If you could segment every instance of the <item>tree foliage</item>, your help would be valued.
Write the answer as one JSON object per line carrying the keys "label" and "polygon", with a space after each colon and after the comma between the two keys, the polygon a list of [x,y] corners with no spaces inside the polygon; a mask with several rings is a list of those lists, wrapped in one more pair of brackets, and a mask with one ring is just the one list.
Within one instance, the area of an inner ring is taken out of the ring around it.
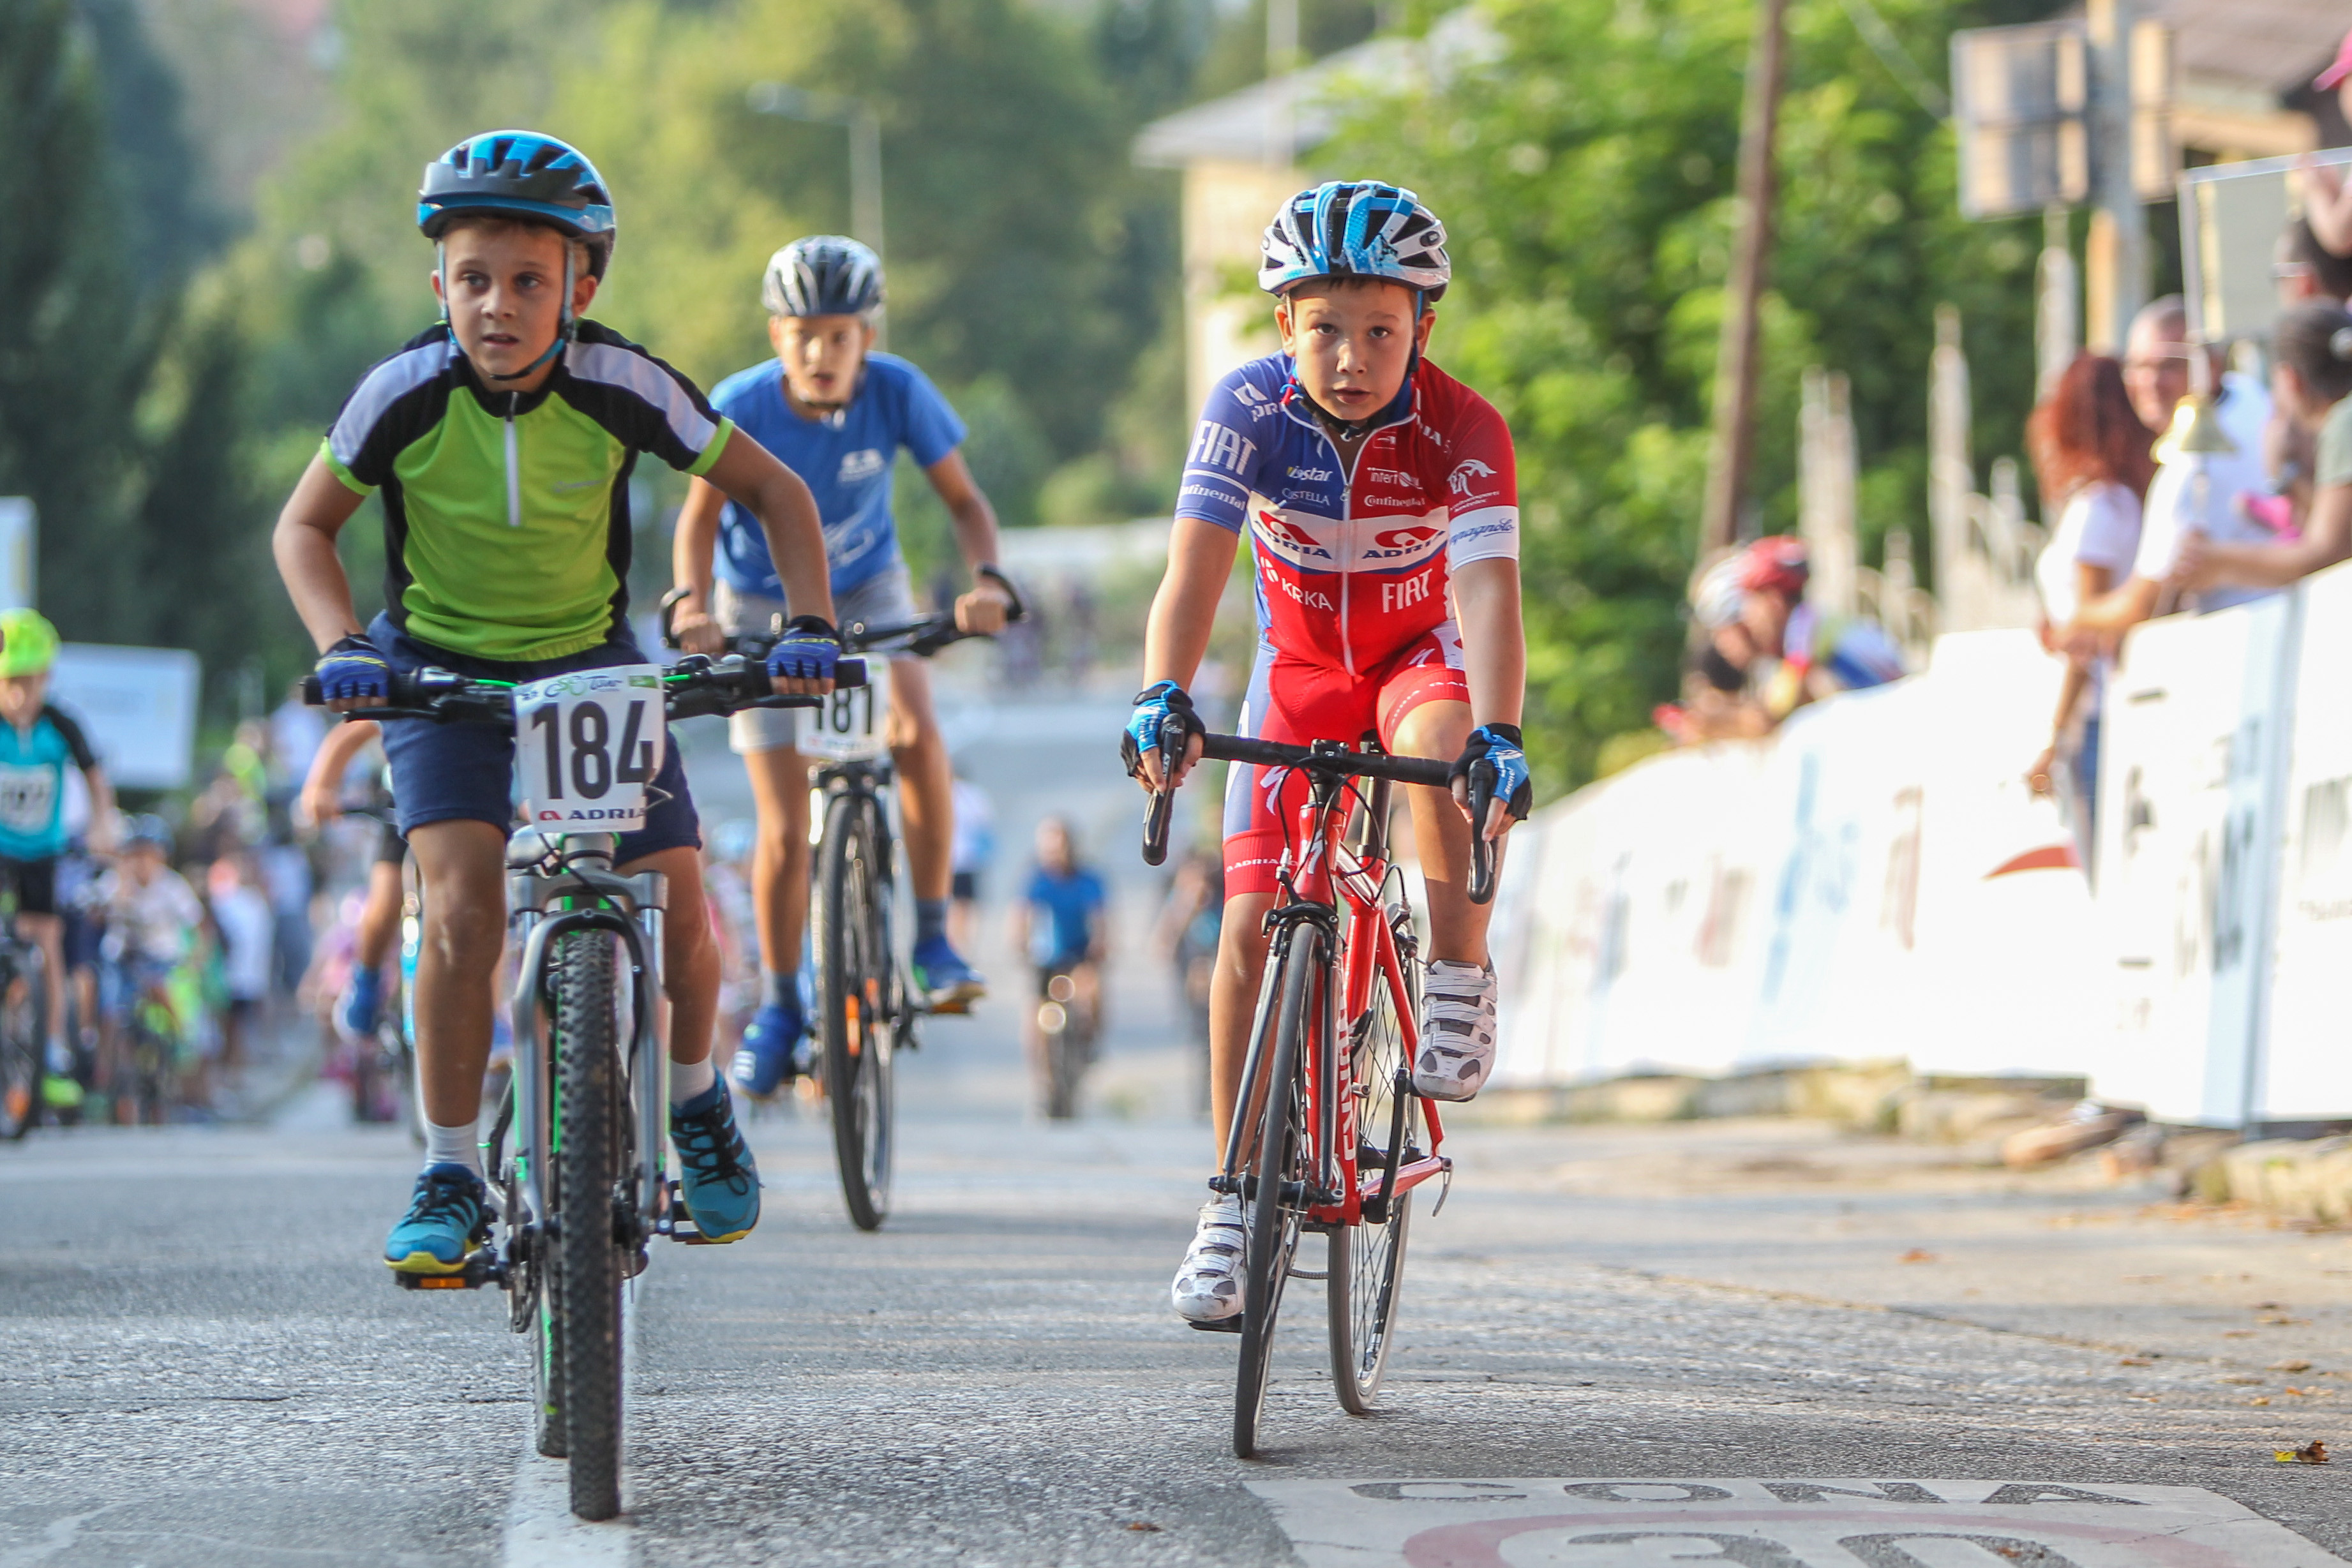
{"label": "tree foliage", "polygon": [[[1496,402],[1518,440],[1530,646],[1530,733],[1556,785],[1590,778],[1602,741],[1645,726],[1651,706],[1672,695],[1683,633],[1679,607],[1695,546],[1714,361],[1734,216],[1732,187],[1751,9],[1701,0],[1497,0],[1488,9],[1500,46],[1491,58],[1430,87],[1378,91],[1319,162],[1412,184],[1447,221],[1458,279],[1444,303],[1432,355]],[[1778,162],[1781,189],[1765,322],[1758,460],[1750,488],[1760,532],[1794,528],[1798,381],[1811,363],[1844,371],[1853,384],[1866,542],[1901,528],[1923,540],[1926,410],[1934,305],[1950,300],[1963,310],[1978,391],[1980,450],[2014,450],[2032,392],[2031,244],[2017,224],[1966,224],[1957,214],[1950,134],[1867,49],[1840,0],[1793,0]],[[1955,0],[1880,0],[1880,8],[1923,69],[1934,73],[1953,27],[2012,17]]]}

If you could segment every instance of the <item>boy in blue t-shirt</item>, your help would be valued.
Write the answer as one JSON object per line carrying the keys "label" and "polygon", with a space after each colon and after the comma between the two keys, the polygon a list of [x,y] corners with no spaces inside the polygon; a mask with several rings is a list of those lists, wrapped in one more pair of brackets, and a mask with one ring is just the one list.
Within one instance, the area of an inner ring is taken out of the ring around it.
{"label": "boy in blue t-shirt", "polygon": [[[933,384],[908,361],[872,350],[884,289],[879,258],[855,239],[820,235],[796,240],[772,257],[761,288],[776,357],[729,377],[714,392],[712,404],[804,480],[819,505],[838,625],[905,623],[918,616],[892,515],[892,472],[901,446],[913,456],[947,507],[974,585],[954,605],[959,627],[982,634],[1002,631],[1013,599],[997,564],[997,519],[959,451],[966,428]],[[751,874],[761,954],[763,997],[730,1075],[748,1092],[769,1094],[789,1075],[804,1021],[795,983],[808,902],[808,773],[793,710],[751,708],[730,718],[730,747],[746,758],[759,828]],[[934,1010],[961,1010],[985,992],[983,980],[954,950],[946,933],[953,821],[951,768],[921,660],[903,657],[891,663],[887,737],[899,777],[903,826],[916,902],[915,982]],[[790,612],[760,527],[712,486],[694,482],[675,534],[676,632],[688,652],[718,653],[730,636],[766,629],[774,614]]]}

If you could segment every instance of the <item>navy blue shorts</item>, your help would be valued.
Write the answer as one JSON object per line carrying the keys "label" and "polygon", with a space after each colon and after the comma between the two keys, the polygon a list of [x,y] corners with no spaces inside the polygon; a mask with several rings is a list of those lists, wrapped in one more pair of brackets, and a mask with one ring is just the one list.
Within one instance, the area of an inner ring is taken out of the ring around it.
{"label": "navy blue shorts", "polygon": [[[479,821],[509,833],[513,826],[514,739],[505,725],[390,720],[382,727],[401,834],[425,824],[452,820]],[[406,637],[380,614],[368,630],[369,640],[403,673],[430,664],[472,679],[523,683],[581,670],[650,662],[626,632],[600,646],[558,659],[526,662],[490,661],[455,653]],[[615,864],[624,865],[661,851],[681,847],[699,849],[698,821],[673,734],[653,784],[655,794],[643,831],[620,836]]]}

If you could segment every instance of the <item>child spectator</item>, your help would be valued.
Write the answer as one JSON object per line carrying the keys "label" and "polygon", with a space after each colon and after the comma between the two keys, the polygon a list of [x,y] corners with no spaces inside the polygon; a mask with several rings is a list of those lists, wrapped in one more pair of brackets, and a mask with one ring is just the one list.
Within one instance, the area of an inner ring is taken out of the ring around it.
{"label": "child spectator", "polygon": [[2352,556],[2352,406],[2343,402],[2352,388],[2352,316],[2342,305],[2315,302],[2296,307],[2281,318],[2273,337],[2273,395],[2302,428],[2316,436],[2313,500],[2301,538],[2283,543],[2215,542],[2193,533],[2183,536],[2172,577],[2183,590],[2202,594],[2232,588],[2267,591],[2284,586]]}
{"label": "child spectator", "polygon": [[267,897],[256,884],[257,879],[246,858],[231,854],[214,862],[207,875],[211,913],[224,947],[223,975],[226,995],[223,1035],[223,1064],[233,1071],[245,1066],[247,1043],[271,987],[275,916]]}

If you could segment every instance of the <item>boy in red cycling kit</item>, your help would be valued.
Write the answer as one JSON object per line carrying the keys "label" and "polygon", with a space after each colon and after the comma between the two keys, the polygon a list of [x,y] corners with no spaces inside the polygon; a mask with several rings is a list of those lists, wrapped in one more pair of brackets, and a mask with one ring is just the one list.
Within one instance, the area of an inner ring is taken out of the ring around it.
{"label": "boy in red cycling kit", "polygon": [[[1497,838],[1528,808],[1529,780],[1518,727],[1524,681],[1513,449],[1504,421],[1485,400],[1422,358],[1450,271],[1443,227],[1412,193],[1372,182],[1332,182],[1288,200],[1265,235],[1260,286],[1275,296],[1284,352],[1245,364],[1219,382],[1197,426],[1180,491],[1168,568],[1147,624],[1146,679],[1127,734],[1146,787],[1159,784],[1158,747],[1169,726],[1186,737],[1179,781],[1198,756],[1200,726],[1185,690],[1205,652],[1218,600],[1244,531],[1254,549],[1259,644],[1239,727],[1248,736],[1288,744],[1375,737],[1391,754],[1454,759],[1455,802],[1472,762],[1496,765],[1498,805],[1483,830]],[[1483,1085],[1495,1060],[1496,982],[1485,942],[1488,912],[1466,897],[1472,823],[1440,790],[1406,789],[1425,876],[1431,941],[1414,1088],[1433,1099],[1467,1100]],[[1229,774],[1224,824],[1226,906],[1211,998],[1212,1108],[1219,1153],[1236,1104],[1286,834],[1307,787],[1298,775],[1237,766]],[[1171,1290],[1176,1310],[1193,1322],[1225,1319],[1241,1311],[1239,1198],[1212,1198]]]}

